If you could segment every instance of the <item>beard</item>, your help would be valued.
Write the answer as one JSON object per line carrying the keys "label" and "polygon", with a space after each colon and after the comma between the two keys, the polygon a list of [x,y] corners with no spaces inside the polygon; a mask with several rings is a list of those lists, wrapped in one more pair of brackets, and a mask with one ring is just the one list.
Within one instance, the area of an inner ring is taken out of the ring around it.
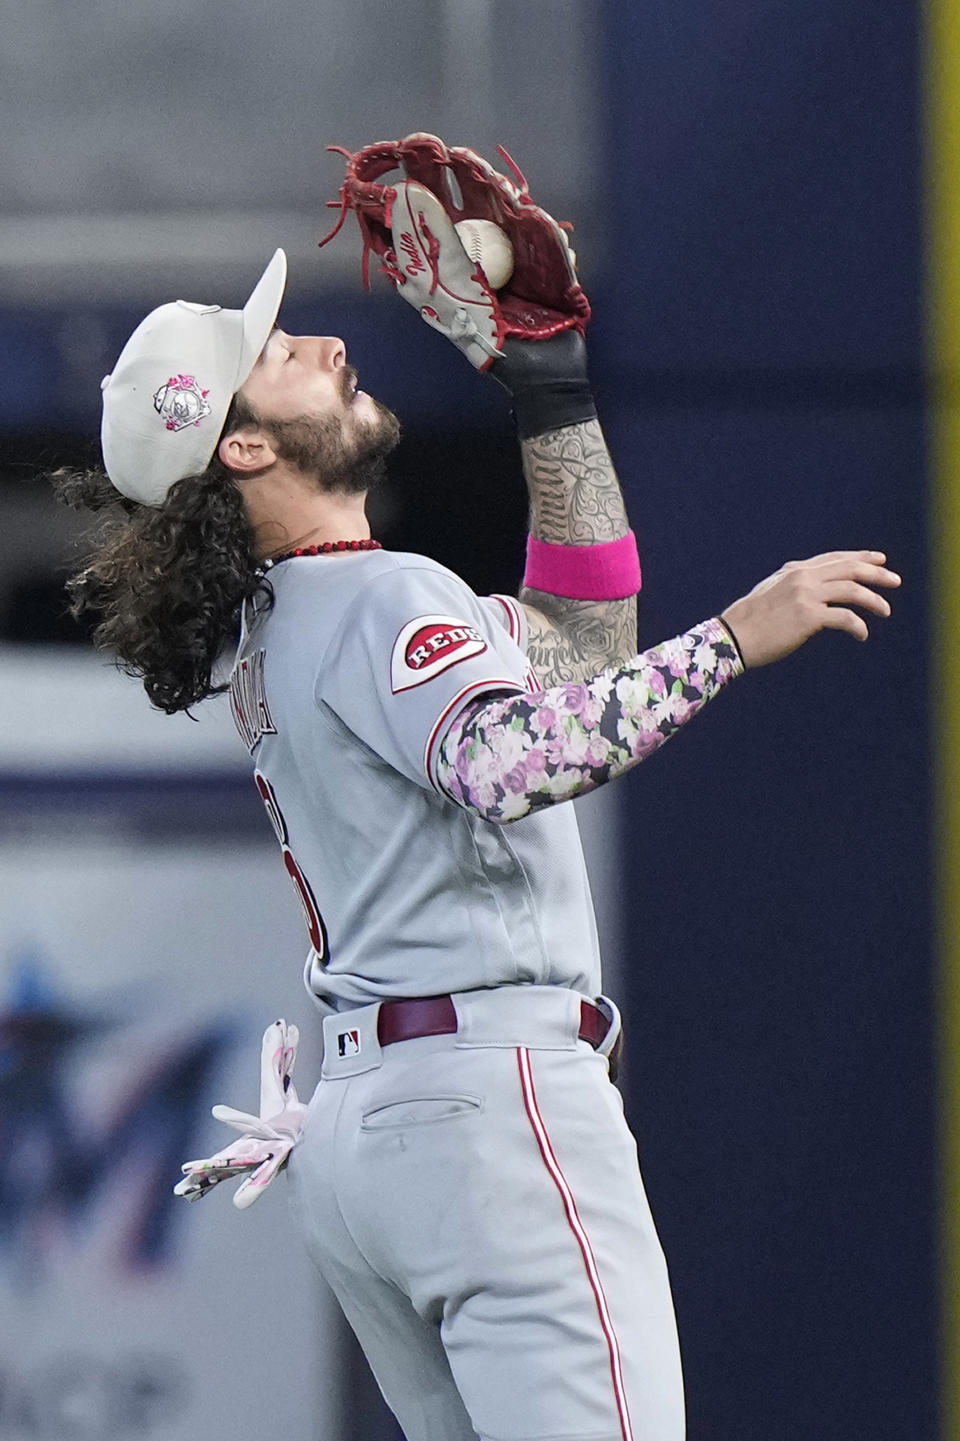
{"label": "beard", "polygon": [[[319,489],[324,492],[350,495],[363,494],[379,485],[386,475],[386,459],[399,442],[400,426],[396,416],[385,406],[374,400],[376,414],[373,420],[355,423],[348,432],[341,416],[314,417],[307,415],[287,420],[272,420],[263,422],[273,438],[276,456],[316,479]],[[351,381],[356,373],[347,368],[344,375],[343,392],[348,405],[353,395]]]}

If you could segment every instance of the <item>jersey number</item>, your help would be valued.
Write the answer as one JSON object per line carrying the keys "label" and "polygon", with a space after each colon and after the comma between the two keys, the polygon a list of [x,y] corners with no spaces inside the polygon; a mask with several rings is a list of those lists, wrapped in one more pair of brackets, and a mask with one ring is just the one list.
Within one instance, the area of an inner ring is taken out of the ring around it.
{"label": "jersey number", "polygon": [[281,847],[285,867],[295,887],[302,906],[309,936],[319,964],[326,965],[328,961],[328,940],[325,926],[309,883],[299,866],[289,846],[287,826],[273,787],[263,774],[256,770],[253,775],[273,828]]}

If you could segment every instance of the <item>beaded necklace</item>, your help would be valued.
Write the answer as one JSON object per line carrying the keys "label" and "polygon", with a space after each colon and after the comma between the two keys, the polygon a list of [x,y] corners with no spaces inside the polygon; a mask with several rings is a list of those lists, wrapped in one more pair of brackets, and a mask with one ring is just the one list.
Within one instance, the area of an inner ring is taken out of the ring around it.
{"label": "beaded necklace", "polygon": [[289,559],[309,556],[311,557],[346,552],[373,551],[382,548],[381,542],[373,539],[361,539],[361,540],[325,542],[319,544],[296,548],[266,560],[263,565],[269,568]]}

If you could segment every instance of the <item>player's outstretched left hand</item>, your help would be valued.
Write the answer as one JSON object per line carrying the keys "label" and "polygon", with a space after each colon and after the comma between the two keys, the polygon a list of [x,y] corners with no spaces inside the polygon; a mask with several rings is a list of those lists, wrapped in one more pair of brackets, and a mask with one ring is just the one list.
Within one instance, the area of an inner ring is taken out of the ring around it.
{"label": "player's outstretched left hand", "polygon": [[890,615],[890,603],[876,590],[898,588],[902,577],[885,567],[886,556],[879,551],[834,551],[797,562],[789,562],[720,614],[737,639],[746,668],[756,668],[784,658],[821,630],[831,628],[845,631],[858,640],[866,641],[869,633],[866,622],[852,607],[880,616]]}

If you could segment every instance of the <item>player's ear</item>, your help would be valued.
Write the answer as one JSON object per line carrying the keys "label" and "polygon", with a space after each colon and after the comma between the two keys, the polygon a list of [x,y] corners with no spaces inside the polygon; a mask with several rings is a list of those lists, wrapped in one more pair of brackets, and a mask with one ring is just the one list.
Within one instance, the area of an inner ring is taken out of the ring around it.
{"label": "player's ear", "polygon": [[241,476],[253,475],[268,468],[276,462],[277,457],[267,433],[255,427],[243,427],[222,437],[218,446],[218,458],[228,469]]}

